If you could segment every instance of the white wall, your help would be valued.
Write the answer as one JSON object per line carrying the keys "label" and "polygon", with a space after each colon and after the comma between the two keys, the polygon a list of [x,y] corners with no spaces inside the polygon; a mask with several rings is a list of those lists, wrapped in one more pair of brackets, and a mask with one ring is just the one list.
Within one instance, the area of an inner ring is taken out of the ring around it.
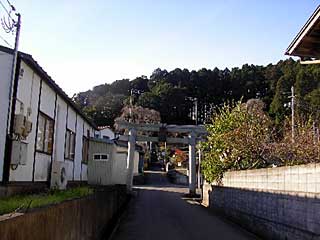
{"label": "white wall", "polygon": [[89,131],[89,137],[93,137],[94,135],[94,130],[88,123],[84,121],[84,119],[71,108],[69,107],[68,109],[68,113],[67,128],[71,130],[76,133],[75,157],[74,161],[72,161],[65,159],[65,160],[68,164],[68,169],[67,174],[68,180],[77,181],[87,181],[87,164],[82,163],[82,152],[83,140],[83,136],[87,136],[87,131]]}
{"label": "white wall", "polygon": [[50,88],[48,84],[44,81],[43,82],[41,92],[41,98],[40,107],[40,111],[47,115],[51,118],[54,119],[55,104],[56,94],[54,90]]}
{"label": "white wall", "polygon": [[75,156],[74,163],[74,180],[76,181],[80,181],[81,179],[81,173],[82,157],[83,139],[83,126],[84,122],[82,118],[78,115],[77,114],[76,135]]}
{"label": "white wall", "polygon": [[[55,112],[56,94],[54,90],[50,88],[50,86],[44,81],[42,81],[41,95],[40,102],[40,111],[48,116],[52,119],[55,119]],[[37,181],[47,181],[50,173],[49,174],[50,163],[51,165],[52,156],[47,154],[36,152],[34,176],[34,180]],[[54,148],[53,151],[54,153]]]}
{"label": "white wall", "polygon": [[10,80],[11,72],[12,56],[8,54],[1,52],[0,53],[0,103],[1,101],[0,108],[0,162],[0,182],[2,181],[3,171],[4,158],[5,144],[6,136],[7,120],[8,108],[9,98]]}
{"label": "white wall", "polygon": [[[22,61],[21,66],[24,70],[24,74],[19,80],[17,92],[17,96],[16,113],[20,113],[20,102],[23,102],[24,108],[24,114],[26,115],[28,106],[32,109],[31,119],[33,126],[31,132],[25,141],[28,145],[26,165],[18,165],[17,169],[10,171],[10,182],[27,181],[32,181],[34,172],[34,181],[48,181],[50,167],[51,161],[66,161],[69,165],[67,176],[69,180],[82,181],[87,181],[87,164],[82,164],[82,137],[87,135],[87,129],[90,133],[90,137],[94,137],[94,129],[61,97],[43,80],[42,82],[41,93],[40,111],[47,115],[55,121],[53,151],[52,155],[44,154],[45,153],[35,152],[35,147],[37,127],[38,110],[41,78]],[[76,133],[75,157],[74,161],[69,161],[64,158],[65,144],[65,137],[66,127]],[[6,114],[1,114],[0,119],[0,182],[2,179],[5,133],[5,122]],[[0,78],[6,72],[1,70],[5,65],[1,60],[5,56],[0,54],[0,74]],[[5,88],[5,78],[1,78],[0,85],[1,83],[0,94]],[[0,107],[1,113],[5,113],[4,103]],[[0,98],[5,103],[4,92]]]}
{"label": "white wall", "polygon": [[203,190],[203,195],[206,205],[224,214],[236,222],[242,223],[245,227],[253,232],[259,233],[263,239],[312,239],[316,236],[320,236],[319,219],[320,175],[320,164],[313,164],[291,166],[226,172],[219,186],[212,186],[205,184]]}
{"label": "white wall", "polygon": [[112,184],[126,184],[127,168],[127,159],[128,149],[126,148],[114,145],[113,153],[112,156],[113,160],[112,173]]}
{"label": "white wall", "polygon": [[[112,143],[108,143],[108,144],[104,142],[99,140],[97,141],[91,140],[89,146],[89,150],[88,173],[88,182],[89,184],[100,185],[111,185],[112,183],[112,168],[114,160],[113,156],[112,158],[113,150],[115,145]],[[108,154],[109,156],[108,160],[102,161],[98,161],[93,159],[94,154],[98,154],[96,153],[103,154]]]}
{"label": "white wall", "polygon": [[23,61],[20,68],[24,70],[24,74],[19,79],[17,93],[17,99],[20,100],[16,102],[16,107],[15,114],[20,113],[21,102],[23,103],[24,107],[23,115],[27,115],[27,109],[31,106],[31,116],[29,120],[31,120],[33,125],[32,127],[32,131],[24,142],[28,143],[27,148],[27,158],[26,165],[18,165],[18,168],[16,170],[10,169],[10,181],[32,181],[33,168],[34,160],[35,138],[37,129],[36,130],[36,125],[38,113],[38,107],[40,87],[40,78],[34,73],[32,69],[27,66]]}
{"label": "white wall", "polygon": [[54,158],[52,158],[56,161],[64,161],[65,141],[66,124],[67,116],[67,105],[65,101],[60,97],[58,95],[57,102],[57,110],[56,114],[55,131],[55,140],[54,147],[55,145]]}
{"label": "white wall", "polygon": [[301,165],[281,167],[269,168],[265,168],[253,170],[234,171],[226,172],[222,180],[223,186],[226,187],[250,189],[265,191],[274,191],[291,192],[314,193],[320,193],[320,164],[311,164]]}
{"label": "white wall", "polygon": [[[76,126],[76,121],[77,115],[75,111],[70,107],[68,107],[68,112],[67,125],[67,129],[71,130],[71,131],[75,132]],[[73,181],[74,179],[74,161],[72,160],[65,159],[65,161],[68,165],[67,172],[67,177],[69,181]]]}

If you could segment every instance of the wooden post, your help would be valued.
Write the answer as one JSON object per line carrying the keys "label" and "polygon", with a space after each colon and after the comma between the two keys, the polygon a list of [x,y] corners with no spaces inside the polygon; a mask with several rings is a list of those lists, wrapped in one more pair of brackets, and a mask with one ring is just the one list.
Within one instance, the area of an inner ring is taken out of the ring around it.
{"label": "wooden post", "polygon": [[196,142],[196,137],[194,132],[191,132],[189,135],[189,193],[192,197],[192,195],[196,195],[196,155],[195,157],[196,152],[195,148]]}
{"label": "wooden post", "polygon": [[130,129],[129,134],[128,148],[127,165],[127,179],[126,181],[127,191],[130,192],[132,191],[133,179],[134,160],[135,149],[136,139],[136,130],[134,129]]}

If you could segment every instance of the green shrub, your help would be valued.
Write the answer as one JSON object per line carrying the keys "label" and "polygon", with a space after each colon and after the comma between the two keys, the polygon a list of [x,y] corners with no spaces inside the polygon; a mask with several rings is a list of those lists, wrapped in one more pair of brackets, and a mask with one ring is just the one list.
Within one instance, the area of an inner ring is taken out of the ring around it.
{"label": "green shrub", "polygon": [[43,206],[62,202],[66,200],[83,197],[89,195],[93,193],[93,189],[86,187],[78,187],[74,188],[62,191],[63,190],[53,190],[46,193],[27,195],[20,195],[9,197],[4,198],[0,198],[0,215],[3,214],[12,212],[16,211],[18,212],[22,212],[30,208],[34,208]]}
{"label": "green shrub", "polygon": [[250,100],[244,105],[240,101],[236,103],[226,104],[222,107],[213,115],[211,123],[205,126],[208,132],[207,141],[201,144],[204,151],[204,159],[202,162],[202,168],[205,178],[209,182],[220,181],[225,171],[230,170],[251,169],[265,166],[268,164],[265,154],[265,150],[267,145],[270,140],[270,121],[263,111],[263,103],[258,100]]}

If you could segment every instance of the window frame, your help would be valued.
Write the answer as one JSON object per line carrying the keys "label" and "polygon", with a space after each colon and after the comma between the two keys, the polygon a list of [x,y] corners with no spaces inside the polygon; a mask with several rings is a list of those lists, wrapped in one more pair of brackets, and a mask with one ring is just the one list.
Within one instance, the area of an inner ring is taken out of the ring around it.
{"label": "window frame", "polygon": [[[66,130],[65,137],[65,147],[64,158],[71,161],[74,161],[75,157],[75,153],[76,139],[76,133],[73,131],[67,128]],[[71,151],[73,148],[73,152]]]}
{"label": "window frame", "polygon": [[[94,153],[92,157],[93,162],[94,161],[103,162],[108,162],[110,158],[110,154],[108,153]],[[104,158],[105,155],[107,158]],[[95,158],[97,157],[99,156],[99,158]]]}
{"label": "window frame", "polygon": [[[82,149],[82,159],[81,163],[84,164],[88,164],[89,160],[89,138],[85,136],[83,136]],[[85,151],[86,149],[86,153]]]}
{"label": "window frame", "polygon": [[[36,135],[37,133],[36,146],[36,152],[43,153],[43,154],[52,155],[53,153],[54,141],[55,121],[51,117],[44,113],[40,111],[39,110],[38,122],[37,126],[37,130]],[[43,148],[39,149],[39,130],[40,124],[39,126],[40,119],[41,117],[44,121],[43,132],[43,137],[41,145],[42,147]],[[47,128],[49,123],[53,124],[50,126],[52,127],[48,129],[50,138],[46,139],[48,137]],[[49,147],[51,144],[51,148]],[[50,134],[50,132],[51,133],[51,137]]]}

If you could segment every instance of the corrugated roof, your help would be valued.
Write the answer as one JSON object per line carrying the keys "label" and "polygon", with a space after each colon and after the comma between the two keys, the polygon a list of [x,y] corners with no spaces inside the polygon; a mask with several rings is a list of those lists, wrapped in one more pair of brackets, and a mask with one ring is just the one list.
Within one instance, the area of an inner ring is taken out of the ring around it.
{"label": "corrugated roof", "polygon": [[[30,54],[19,52],[18,57],[31,67],[54,91],[56,91],[59,96],[67,102],[70,106],[96,130],[98,130],[97,127],[94,122],[85,115],[80,109],[68,96],[63,90],[48,74],[38,63]],[[13,49],[8,48],[0,45],[0,51],[5,52],[9,54],[13,54]]]}

